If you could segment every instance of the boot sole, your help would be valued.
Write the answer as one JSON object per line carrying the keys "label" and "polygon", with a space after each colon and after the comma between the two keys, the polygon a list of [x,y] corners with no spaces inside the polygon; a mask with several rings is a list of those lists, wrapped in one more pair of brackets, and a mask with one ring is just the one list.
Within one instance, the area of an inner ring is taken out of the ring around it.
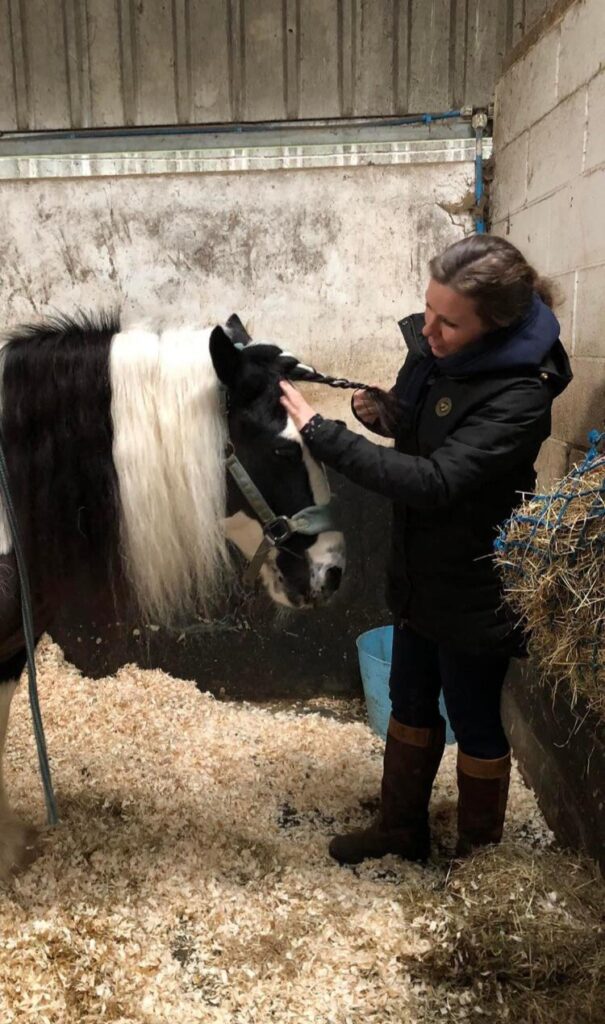
{"label": "boot sole", "polygon": [[407,851],[393,848],[383,849],[379,851],[356,854],[343,852],[339,852],[333,841],[328,848],[329,855],[342,866],[354,866],[361,863],[365,860],[376,860],[390,854],[407,861],[425,863],[428,859],[430,853],[430,849],[419,851]]}

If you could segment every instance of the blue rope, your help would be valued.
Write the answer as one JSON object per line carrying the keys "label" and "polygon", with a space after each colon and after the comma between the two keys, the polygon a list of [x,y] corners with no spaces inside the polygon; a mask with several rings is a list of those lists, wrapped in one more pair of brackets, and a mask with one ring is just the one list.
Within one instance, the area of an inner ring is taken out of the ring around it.
{"label": "blue rope", "polygon": [[[519,511],[514,513],[499,529],[498,537],[494,542],[494,549],[499,553],[506,553],[508,549],[525,546],[530,550],[539,551],[531,546],[531,542],[540,528],[545,528],[553,533],[564,520],[570,505],[574,500],[594,496],[586,522],[605,517],[605,475],[603,481],[598,487],[593,486],[567,491],[559,489],[549,495],[532,495],[532,503],[540,506],[540,512],[534,515]],[[582,463],[574,467],[561,483],[573,480],[580,480],[588,473],[602,465],[605,470],[605,454],[600,451],[600,447],[605,443],[605,431],[601,433],[593,429],[588,436],[591,446]],[[515,524],[532,525],[528,541],[518,541],[508,537],[509,532]],[[574,548],[582,549],[588,545],[582,543],[585,539],[585,525]],[[590,544],[600,544],[604,542],[601,538],[592,538]],[[545,555],[544,547],[540,547],[539,554]],[[553,518],[548,519],[551,512],[555,513]]]}

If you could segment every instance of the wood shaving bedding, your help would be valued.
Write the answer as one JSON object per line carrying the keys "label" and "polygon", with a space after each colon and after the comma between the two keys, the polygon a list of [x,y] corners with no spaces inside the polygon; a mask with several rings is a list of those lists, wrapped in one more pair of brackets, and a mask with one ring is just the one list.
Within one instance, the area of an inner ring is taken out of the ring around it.
{"label": "wood shaving bedding", "polygon": [[[455,747],[447,748],[433,798],[435,855],[426,868],[389,857],[350,869],[339,867],[326,853],[331,833],[369,822],[380,783],[382,744],[362,722],[338,722],[306,707],[304,714],[223,702],[161,672],[126,666],[111,678],[92,682],[65,661],[59,648],[46,638],[38,652],[40,696],[61,819],[58,829],[44,831],[39,859],[0,893],[0,1019],[3,1024],[195,1024],[299,1024],[354,1024],[477,1019],[476,1008],[493,1020],[531,1020],[531,1005],[520,1019],[507,1014],[518,985],[498,981],[489,922],[501,900],[493,880],[504,871],[512,912],[506,920],[524,947],[528,881],[531,877],[532,912],[553,921],[552,900],[541,888],[541,863],[550,857],[545,885],[552,889],[552,877],[573,878],[576,895],[560,934],[583,938],[587,964],[595,931],[594,896],[602,890],[588,867],[552,849],[552,838],[531,795],[515,771],[503,848],[480,854],[461,869],[451,869],[455,811]],[[28,820],[40,822],[43,810],[26,690],[23,685],[14,700],[5,763],[7,788],[15,808]],[[467,928],[483,942],[487,975],[481,976],[481,945],[471,967],[456,973],[456,946],[473,947]],[[469,924],[465,899],[485,907]],[[479,987],[468,977],[476,968]],[[516,973],[528,966],[520,956]]]}

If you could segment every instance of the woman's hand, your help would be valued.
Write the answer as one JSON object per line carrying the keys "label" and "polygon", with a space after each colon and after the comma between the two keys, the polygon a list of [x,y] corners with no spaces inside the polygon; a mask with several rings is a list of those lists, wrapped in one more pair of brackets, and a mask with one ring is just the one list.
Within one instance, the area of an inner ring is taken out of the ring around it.
{"label": "woman's hand", "polygon": [[302,429],[316,413],[316,410],[311,407],[296,388],[287,381],[284,380],[279,383],[282,391],[281,403],[293,421],[298,430]]}
{"label": "woman's hand", "polygon": [[[359,389],[354,392],[352,399],[352,403],[355,414],[364,424],[370,426],[376,422],[380,417],[380,408],[374,396],[364,389]],[[377,385],[371,387],[377,391],[383,390]]]}

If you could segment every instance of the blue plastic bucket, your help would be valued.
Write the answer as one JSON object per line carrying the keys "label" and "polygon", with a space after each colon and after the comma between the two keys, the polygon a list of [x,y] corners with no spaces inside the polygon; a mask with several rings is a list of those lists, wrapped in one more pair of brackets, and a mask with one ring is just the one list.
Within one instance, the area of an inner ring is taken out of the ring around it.
{"label": "blue plastic bucket", "polygon": [[[391,706],[389,695],[389,681],[393,633],[393,625],[374,628],[361,634],[356,640],[361,675],[367,709],[369,723],[372,730],[383,738],[386,738]],[[455,742],[446,714],[443,695],[440,699],[441,713],[446,721],[446,743]]]}

